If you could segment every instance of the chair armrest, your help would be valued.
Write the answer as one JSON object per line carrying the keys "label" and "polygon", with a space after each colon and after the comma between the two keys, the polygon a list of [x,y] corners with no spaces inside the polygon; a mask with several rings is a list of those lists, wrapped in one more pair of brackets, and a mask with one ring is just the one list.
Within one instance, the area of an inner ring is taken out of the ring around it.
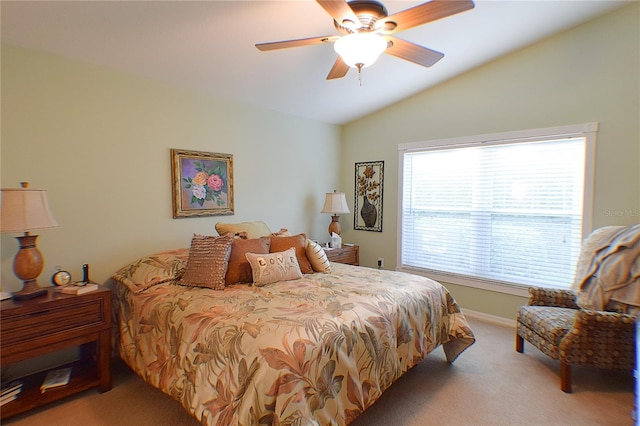
{"label": "chair armrest", "polygon": [[580,309],[576,302],[576,296],[572,291],[568,290],[557,289],[537,287],[530,287],[528,291],[530,296],[528,303],[531,306],[543,306],[567,308]]}
{"label": "chair armrest", "polygon": [[574,329],[583,326],[596,326],[599,328],[610,328],[634,332],[635,330],[635,317],[631,315],[622,313],[605,311],[599,311],[584,309],[578,314],[574,323]]}
{"label": "chair armrest", "polygon": [[560,359],[567,363],[572,364],[590,365],[603,368],[633,369],[635,365],[635,318],[630,315],[613,312],[586,310],[580,310],[577,315],[572,328],[560,342]]}

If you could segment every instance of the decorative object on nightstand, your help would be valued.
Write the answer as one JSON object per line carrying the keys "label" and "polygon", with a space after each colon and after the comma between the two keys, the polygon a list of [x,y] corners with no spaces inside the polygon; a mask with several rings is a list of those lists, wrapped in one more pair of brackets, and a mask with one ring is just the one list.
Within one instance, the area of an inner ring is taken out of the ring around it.
{"label": "decorative object on nightstand", "polygon": [[61,293],[78,295],[86,293],[93,291],[100,289],[99,288],[98,284],[94,283],[86,283],[80,282],[82,283],[73,283],[61,286],[56,287],[54,291]]}
{"label": "decorative object on nightstand", "polygon": [[71,283],[71,275],[68,271],[64,270],[61,269],[60,266],[56,266],[56,271],[52,276],[52,283],[57,286],[63,286]]}
{"label": "decorative object on nightstand", "polygon": [[16,237],[19,242],[20,248],[14,259],[13,267],[15,275],[24,282],[22,290],[12,293],[12,297],[18,300],[31,298],[47,294],[47,290],[38,286],[37,279],[44,267],[44,261],[41,253],[37,247],[36,242],[38,235],[30,235],[29,231],[57,227],[58,225],[51,212],[48,201],[46,190],[38,189],[28,189],[28,182],[21,182],[21,188],[5,188],[1,190],[2,195],[0,219],[0,231],[4,233],[24,232],[24,236]]}
{"label": "decorative object on nightstand", "polygon": [[321,213],[327,213],[332,214],[332,221],[329,226],[328,231],[330,236],[334,233],[341,235],[341,227],[339,221],[339,214],[347,214],[351,213],[347,204],[345,194],[342,192],[335,191],[331,193],[326,193],[325,203]]}

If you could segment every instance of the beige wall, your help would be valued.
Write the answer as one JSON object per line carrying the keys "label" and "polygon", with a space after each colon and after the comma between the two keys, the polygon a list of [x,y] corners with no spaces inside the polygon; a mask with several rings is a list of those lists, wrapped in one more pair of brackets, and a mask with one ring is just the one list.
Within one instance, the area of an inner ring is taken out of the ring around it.
{"label": "beige wall", "polygon": [[[117,269],[137,257],[165,249],[188,246],[193,233],[215,234],[214,225],[217,221],[263,220],[275,230],[285,227],[294,232],[306,232],[311,238],[325,238],[330,217],[320,214],[325,193],[337,187],[339,171],[335,161],[340,151],[340,131],[338,127],[179,90],[155,82],[69,61],[19,48],[2,45],[2,80],[1,187],[17,187],[20,181],[30,181],[31,187],[48,188],[51,207],[61,227],[39,232],[39,245],[47,263],[39,281],[48,285],[56,264],[66,268],[77,278],[81,278],[81,264],[89,263],[93,279],[103,283]],[[172,219],[170,147],[234,154],[235,216]],[[15,291],[22,286],[13,274],[11,265],[18,246],[12,235],[2,234],[2,290]]]}
{"label": "beige wall", "polygon": [[[611,224],[631,224],[640,222],[640,130],[639,4],[635,3],[610,14],[548,39],[460,76],[386,109],[345,126],[343,134],[342,189],[353,195],[354,181],[353,172],[354,162],[383,160],[385,165],[383,233],[353,231],[352,221],[343,220],[344,239],[360,243],[361,265],[374,266],[378,257],[384,257],[386,268],[395,268],[397,245],[398,144],[443,138],[596,122],[600,123],[597,144],[593,222],[594,228]],[[516,308],[525,302],[524,298],[447,284],[462,307],[512,319]]]}
{"label": "beige wall", "polygon": [[[82,263],[90,263],[93,278],[103,283],[116,269],[138,256],[169,248],[188,245],[193,232],[211,234],[216,221],[265,220],[274,230],[283,227],[324,240],[329,218],[319,213],[325,192],[337,187],[347,193],[349,206],[353,206],[353,162],[385,160],[384,224],[382,233],[352,230],[353,216],[341,217],[345,242],[359,243],[364,266],[374,266],[378,257],[385,257],[385,268],[395,268],[397,213],[397,144],[417,141],[599,121],[600,127],[597,144],[594,226],[639,222],[636,216],[609,216],[606,212],[640,210],[640,88],[638,3],[476,69],[400,103],[341,128],[172,88],[166,85],[9,46],[2,48],[2,74],[1,185],[9,188],[24,180],[49,190],[52,207],[61,227],[40,232],[39,244],[47,261],[40,282],[47,283],[57,264],[80,276]],[[234,154],[236,210],[235,216],[182,219],[172,219],[169,148],[190,149]],[[463,307],[509,318],[524,298],[448,285]],[[10,292],[20,287],[10,268],[18,244],[10,235],[1,235],[2,289]]]}

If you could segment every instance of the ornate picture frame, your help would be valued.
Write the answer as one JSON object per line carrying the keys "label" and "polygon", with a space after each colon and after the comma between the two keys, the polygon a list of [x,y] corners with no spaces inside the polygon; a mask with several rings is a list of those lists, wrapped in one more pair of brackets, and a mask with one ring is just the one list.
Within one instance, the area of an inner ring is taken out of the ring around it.
{"label": "ornate picture frame", "polygon": [[372,162],[359,162],[355,163],[354,225],[354,230],[360,230],[382,232],[383,218],[383,194],[384,172],[384,161],[374,161]]}
{"label": "ornate picture frame", "polygon": [[173,198],[173,218],[195,217],[234,214],[233,175],[233,155],[226,154],[176,149],[171,149],[172,180]]}

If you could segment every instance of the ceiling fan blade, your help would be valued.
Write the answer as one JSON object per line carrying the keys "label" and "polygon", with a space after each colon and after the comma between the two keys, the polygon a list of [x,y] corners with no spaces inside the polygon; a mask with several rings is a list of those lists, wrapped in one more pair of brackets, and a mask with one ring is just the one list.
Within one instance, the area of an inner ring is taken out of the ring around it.
{"label": "ceiling fan blade", "polygon": [[344,77],[347,73],[350,67],[344,62],[340,56],[338,56],[332,68],[327,76],[327,80],[335,79]]}
{"label": "ceiling fan blade", "polygon": [[384,52],[397,57],[426,67],[430,67],[444,57],[443,53],[394,37],[384,37],[391,42],[389,46]]}
{"label": "ceiling fan blade", "polygon": [[346,1],[342,0],[316,0],[319,5],[337,22],[345,27],[360,26],[360,21],[356,14],[353,11]]}
{"label": "ceiling fan blade", "polygon": [[393,33],[406,30],[417,26],[472,9],[475,7],[474,2],[470,0],[433,0],[402,11],[387,17],[379,21],[378,27],[382,29],[383,33]]}
{"label": "ceiling fan blade", "polygon": [[339,37],[335,36],[323,36],[321,37],[316,37],[301,39],[281,41],[276,42],[260,43],[255,45],[258,50],[262,51],[266,51],[279,49],[296,47],[319,44],[327,43],[336,41]]}

